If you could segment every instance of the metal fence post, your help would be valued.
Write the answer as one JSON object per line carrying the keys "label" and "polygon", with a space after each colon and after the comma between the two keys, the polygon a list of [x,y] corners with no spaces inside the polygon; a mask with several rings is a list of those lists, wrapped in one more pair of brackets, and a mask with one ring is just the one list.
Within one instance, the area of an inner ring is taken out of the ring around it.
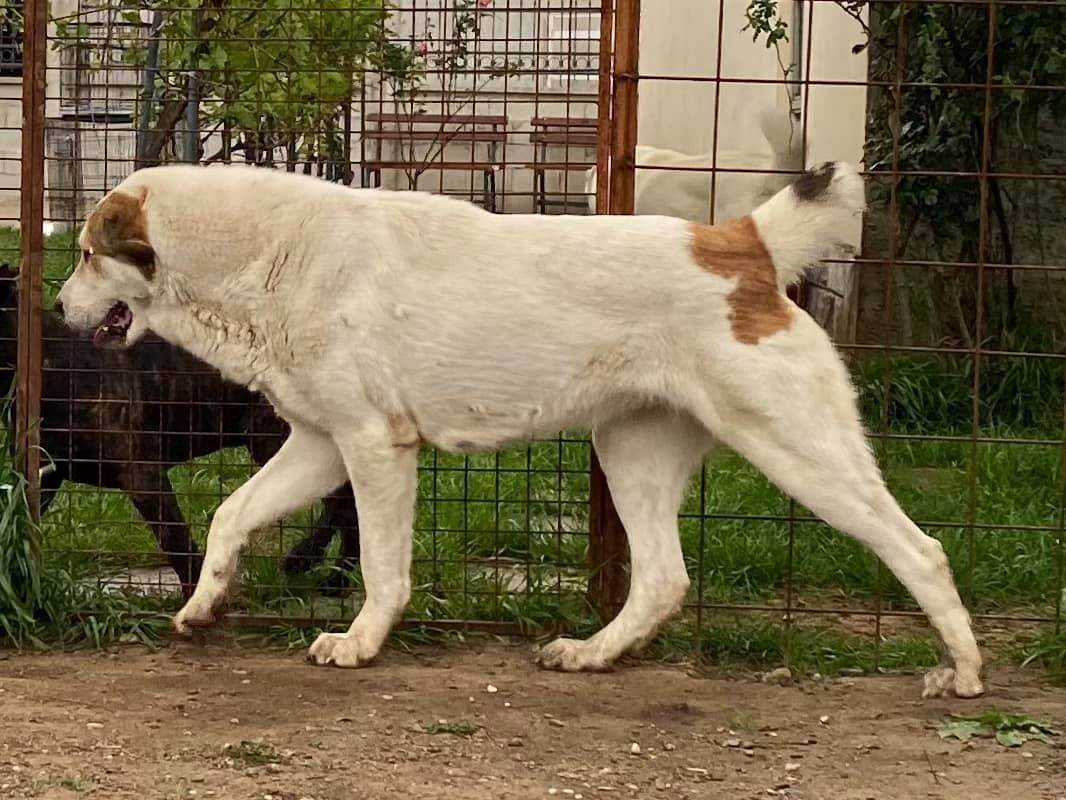
{"label": "metal fence post", "polygon": [[28,498],[31,513],[36,519],[39,509],[39,475],[40,459],[38,423],[41,402],[42,354],[41,316],[42,312],[45,139],[45,94],[47,47],[47,0],[26,0],[24,10],[20,208],[21,264],[19,279],[18,338],[16,403],[16,425],[20,463],[29,485]]}
{"label": "metal fence post", "polygon": [[[600,171],[598,197],[602,205],[604,181],[608,179],[607,210],[613,214],[633,214],[634,208],[635,152],[637,136],[637,99],[640,10],[640,0],[618,0],[614,16],[613,40],[614,52],[611,71],[610,145],[611,161],[608,177]],[[613,617],[624,603],[628,590],[626,567],[628,552],[624,528],[611,498],[605,475],[594,451],[591,460],[590,489],[590,535],[589,556],[593,567],[588,594],[591,604],[605,620]],[[605,70],[601,69],[601,81]]]}

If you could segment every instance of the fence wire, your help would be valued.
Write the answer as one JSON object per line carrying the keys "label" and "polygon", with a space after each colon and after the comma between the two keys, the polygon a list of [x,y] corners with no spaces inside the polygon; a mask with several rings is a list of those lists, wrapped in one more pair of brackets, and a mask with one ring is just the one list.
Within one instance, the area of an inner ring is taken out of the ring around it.
{"label": "fence wire", "polygon": [[[19,363],[19,420],[40,416],[40,450],[27,459],[39,481],[47,556],[90,584],[134,595],[145,609],[172,608],[196,569],[212,511],[278,447],[286,430],[261,400],[160,341],[121,353],[96,351],[66,333],[50,309],[56,290],[78,257],[77,227],[102,195],[138,167],[170,162],[239,163],[308,174],[349,186],[428,191],[464,197],[496,213],[668,213],[707,223],[743,213],[812,162],[843,158],[865,163],[870,209],[851,235],[855,254],[813,266],[796,299],[834,336],[854,374],[865,422],[891,488],[911,517],[945,544],[962,593],[986,631],[1062,625],[1065,385],[1062,336],[1066,83],[1061,4],[1048,2],[763,0],[678,4],[663,0],[210,0],[53,0],[43,33],[31,24],[39,2],[4,6],[0,35],[0,216],[23,231],[2,233],[0,245],[12,263],[22,254],[23,286],[16,292],[13,268],[2,275],[6,369]],[[578,629],[625,597],[624,540],[586,434],[577,431],[486,456],[421,455],[411,619],[509,630],[561,621]],[[914,603],[869,553],[829,529],[728,453],[711,459],[685,494],[680,529],[693,586],[683,619],[667,632],[699,657],[739,650],[772,660],[800,642],[836,659],[858,649],[889,665],[925,633]],[[247,555],[236,611],[249,620],[325,621],[350,618],[360,600],[357,524],[349,492],[344,491],[256,538]],[[783,150],[759,125],[765,111],[788,131]],[[44,310],[39,324],[28,308],[38,279]],[[33,68],[44,68],[40,87],[27,86]]]}

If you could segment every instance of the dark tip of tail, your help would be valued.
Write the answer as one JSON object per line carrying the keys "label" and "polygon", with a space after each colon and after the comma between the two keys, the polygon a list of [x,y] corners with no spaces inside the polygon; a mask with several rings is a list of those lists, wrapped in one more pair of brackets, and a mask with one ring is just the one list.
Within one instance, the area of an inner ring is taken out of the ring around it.
{"label": "dark tip of tail", "polygon": [[827,162],[806,172],[795,181],[793,188],[795,194],[800,201],[813,202],[823,198],[834,176],[836,165],[831,162]]}

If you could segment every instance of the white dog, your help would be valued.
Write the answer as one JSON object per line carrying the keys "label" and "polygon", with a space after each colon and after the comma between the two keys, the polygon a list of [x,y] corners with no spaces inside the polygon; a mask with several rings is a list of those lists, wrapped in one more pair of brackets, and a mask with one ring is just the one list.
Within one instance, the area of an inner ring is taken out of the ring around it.
{"label": "white dog", "polygon": [[[770,152],[753,150],[722,150],[716,161],[711,154],[691,155],[672,150],[648,146],[637,146],[634,194],[634,213],[641,215],[665,215],[702,223],[710,222],[712,178],[710,170],[716,165],[719,169],[714,180],[714,221],[719,222],[742,217],[791,182],[804,165],[804,153],[801,144],[802,132],[793,125],[789,113],[766,108],[759,116],[760,127]],[[585,191],[588,195],[590,213],[596,213],[596,166],[586,172]],[[755,170],[750,172],[733,172],[729,169]]]}
{"label": "white dog", "polygon": [[173,622],[181,632],[214,622],[250,532],[308,504],[350,478],[358,500],[366,601],[347,634],[321,634],[308,653],[315,663],[355,668],[373,659],[408,602],[418,449],[423,443],[454,452],[475,452],[571,428],[590,427],[631,546],[631,592],[620,615],[588,641],[560,639],[540,650],[541,663],[564,670],[599,670],[648,640],[684,600],[689,584],[676,526],[679,503],[691,473],[718,440],[743,454],[806,507],[871,547],[919,601],[946,644],[953,663],[927,677],[927,690],[979,695],[981,658],[940,544],[919,531],[890,496],[864,439],[848,374],[823,330],[785,298],[782,288],[819,255],[863,205],[863,183],[852,167],[828,164],[808,174],[741,220],[713,227],[663,217],[494,215],[462,201],[420,193],[349,189],[309,177],[246,167],[165,167],[138,170],[101,201],[81,232],[82,259],[59,295],[68,321],[104,346],[126,346],[150,329],[219,368],[225,376],[265,393],[293,430],[275,457],[221,505],[212,522],[199,586]]}

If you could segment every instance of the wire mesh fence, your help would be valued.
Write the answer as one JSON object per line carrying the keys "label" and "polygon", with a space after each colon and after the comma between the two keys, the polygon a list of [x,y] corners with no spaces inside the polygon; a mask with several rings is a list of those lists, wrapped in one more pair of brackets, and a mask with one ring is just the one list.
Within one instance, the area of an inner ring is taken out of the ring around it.
{"label": "wire mesh fence", "polygon": [[[5,364],[19,363],[17,417],[41,446],[26,458],[31,477],[39,473],[47,557],[91,585],[129,593],[144,610],[173,606],[194,575],[212,512],[282,441],[286,428],[260,399],[160,341],[125,352],[98,351],[65,331],[49,308],[58,285],[77,259],[76,229],[97,199],[134,169],[163,162],[236,163],[309,174],[348,186],[427,191],[462,196],[496,213],[661,213],[707,222],[743,215],[809,164],[833,158],[865,162],[871,207],[850,232],[855,254],[816,266],[795,298],[834,336],[853,372],[866,424],[891,488],[906,511],[945,544],[965,599],[988,631],[1059,630],[1063,597],[1063,419],[1062,290],[1066,83],[1061,4],[1048,2],[707,0],[704,4],[630,0],[206,0],[202,3],[55,0],[46,16],[40,2],[5,6],[0,84],[3,217],[22,228],[0,240],[11,261],[22,251],[22,281],[17,293],[11,270],[3,278]],[[585,433],[574,432],[481,457],[422,453],[411,619],[509,629],[560,620],[579,628],[625,599],[625,539]],[[664,636],[700,656],[740,651],[768,660],[790,657],[796,643],[826,662],[899,664],[936,658],[912,601],[869,553],[829,529],[728,453],[709,460],[683,500],[681,534],[693,585],[683,618]],[[251,620],[349,620],[359,602],[357,521],[348,489],[254,540],[234,610]]]}
{"label": "wire mesh fence", "polygon": [[[125,352],[100,351],[66,331],[50,308],[57,288],[78,258],[77,227],[102,195],[138,167],[173,162],[240,163],[307,174],[346,185],[434,191],[461,196],[500,213],[588,211],[587,170],[596,162],[601,3],[590,0],[539,0],[382,3],[378,0],[352,2],[151,4],[111,1],[52,3],[45,36],[44,115],[24,135],[43,139],[43,170],[32,177],[44,199],[41,277],[43,312],[37,357],[20,375],[39,375],[36,390],[25,377],[20,386],[39,397],[38,456],[46,556],[89,584],[142,596],[145,610],[171,605],[194,582],[210,518],[220,501],[278,449],[287,429],[260,397],[226,382],[206,365],[156,339]],[[522,623],[547,620],[558,607],[584,610],[590,459],[587,439],[565,436],[491,456],[462,457],[430,452],[423,455],[415,555],[413,619]],[[249,551],[235,617],[319,621],[350,617],[360,601],[358,527],[350,488],[259,537]],[[9,365],[16,362],[18,292],[10,269],[4,277]]]}

